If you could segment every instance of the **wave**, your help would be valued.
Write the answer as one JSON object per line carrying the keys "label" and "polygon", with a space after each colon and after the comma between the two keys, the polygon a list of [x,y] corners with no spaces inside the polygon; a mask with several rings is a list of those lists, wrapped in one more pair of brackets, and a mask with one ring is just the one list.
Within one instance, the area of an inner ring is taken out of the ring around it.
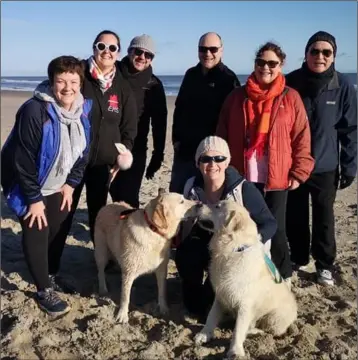
{"label": "wave", "polygon": [[43,80],[22,80],[18,79],[20,80],[10,79],[1,79],[1,83],[25,83],[34,84],[38,84]]}

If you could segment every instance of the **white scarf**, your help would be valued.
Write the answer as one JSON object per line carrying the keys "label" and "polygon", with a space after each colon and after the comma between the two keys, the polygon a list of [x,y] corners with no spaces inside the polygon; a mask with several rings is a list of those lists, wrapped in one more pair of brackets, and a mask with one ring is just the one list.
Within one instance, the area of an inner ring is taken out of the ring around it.
{"label": "white scarf", "polygon": [[60,150],[58,155],[59,159],[56,170],[58,174],[69,173],[77,159],[81,157],[86,147],[86,138],[84,128],[80,118],[82,114],[84,99],[81,93],[79,95],[72,106],[72,110],[68,111],[58,104],[53,93],[48,80],[46,80],[38,85],[34,92],[34,96],[43,101],[50,102],[54,108],[60,122],[61,140]]}

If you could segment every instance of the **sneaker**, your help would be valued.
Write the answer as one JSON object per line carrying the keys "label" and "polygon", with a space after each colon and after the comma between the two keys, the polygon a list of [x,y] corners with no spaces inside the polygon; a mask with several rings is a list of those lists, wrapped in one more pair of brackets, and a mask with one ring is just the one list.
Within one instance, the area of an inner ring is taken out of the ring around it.
{"label": "sneaker", "polygon": [[301,265],[294,262],[291,263],[293,271],[303,271],[307,270],[308,266],[307,264],[305,265]]}
{"label": "sneaker", "polygon": [[75,288],[65,283],[65,282],[55,275],[49,275],[49,279],[51,288],[57,292],[69,294],[75,294],[76,292]]}
{"label": "sneaker", "polygon": [[292,278],[290,277],[285,279],[284,280],[284,281],[289,289],[290,290],[291,290],[292,284]]}
{"label": "sneaker", "polygon": [[331,271],[326,269],[320,269],[318,270],[317,271],[317,279],[318,283],[322,285],[326,285],[333,286],[334,284],[334,280]]}
{"label": "sneaker", "polygon": [[61,300],[57,293],[51,288],[47,288],[44,290],[36,293],[36,299],[38,304],[40,308],[48,314],[52,316],[58,316],[66,314],[70,309],[70,307],[65,301]]}

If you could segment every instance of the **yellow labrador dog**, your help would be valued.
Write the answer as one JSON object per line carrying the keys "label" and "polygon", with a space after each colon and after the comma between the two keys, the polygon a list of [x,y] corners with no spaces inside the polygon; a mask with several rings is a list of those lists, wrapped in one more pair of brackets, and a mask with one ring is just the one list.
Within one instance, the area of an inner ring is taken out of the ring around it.
{"label": "yellow labrador dog", "polygon": [[276,335],[284,334],[288,328],[297,319],[297,305],[294,297],[286,283],[279,278],[273,276],[268,265],[273,265],[265,254],[264,247],[260,240],[256,225],[245,208],[233,201],[223,201],[215,208],[202,207],[199,218],[202,226],[214,232],[209,247],[211,254],[211,262],[209,266],[210,277],[215,293],[215,299],[203,329],[195,337],[196,344],[202,344],[206,342],[213,336],[213,332],[225,310],[233,312],[236,316],[236,323],[230,348],[228,354],[229,358],[244,357],[245,355],[243,344],[248,333],[259,333],[263,332],[255,327],[257,322],[263,330],[269,331]]}
{"label": "yellow labrador dog", "polygon": [[171,240],[177,233],[181,221],[196,216],[201,205],[196,202],[187,200],[181,195],[176,193],[165,193],[161,189],[158,196],[150,201],[144,209],[133,209],[127,204],[122,202],[110,204],[101,209],[96,219],[95,230],[95,258],[98,272],[99,292],[102,295],[107,293],[107,289],[104,270],[110,258],[115,258],[121,268],[122,280],[120,307],[116,320],[122,323],[128,322],[128,311],[131,288],[134,280],[143,274],[155,272],[158,286],[158,302],[161,313],[167,313],[168,309],[166,298],[166,288],[167,268],[169,259]]}

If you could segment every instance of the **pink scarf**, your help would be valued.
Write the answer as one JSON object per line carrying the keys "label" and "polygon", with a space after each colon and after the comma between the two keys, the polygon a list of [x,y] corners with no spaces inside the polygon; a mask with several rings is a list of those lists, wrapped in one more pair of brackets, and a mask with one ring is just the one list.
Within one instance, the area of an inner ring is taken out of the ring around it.
{"label": "pink scarf", "polygon": [[88,59],[89,69],[90,73],[93,79],[94,79],[98,82],[103,93],[109,88],[111,87],[116,71],[116,66],[114,66],[111,72],[105,75],[104,76],[102,72],[96,63],[94,57],[92,56]]}

